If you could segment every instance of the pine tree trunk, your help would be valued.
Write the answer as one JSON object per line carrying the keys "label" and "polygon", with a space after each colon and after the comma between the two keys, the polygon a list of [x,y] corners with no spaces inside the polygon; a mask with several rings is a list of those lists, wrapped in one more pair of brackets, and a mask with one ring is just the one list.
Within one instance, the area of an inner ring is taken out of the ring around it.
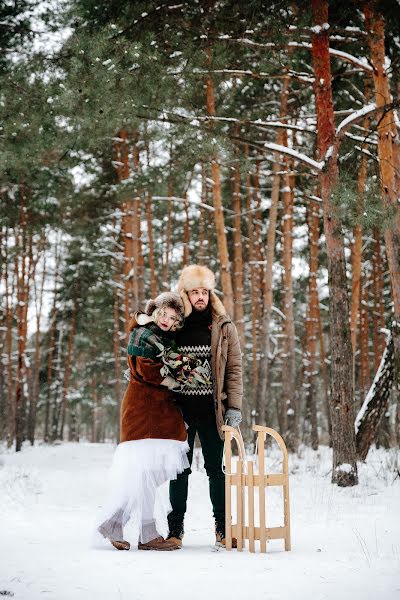
{"label": "pine tree trunk", "polygon": [[369,351],[369,317],[368,313],[369,301],[369,288],[367,279],[365,276],[365,280],[361,290],[360,309],[360,387],[363,397],[364,397],[371,384],[370,377]]}
{"label": "pine tree trunk", "polygon": [[[265,283],[263,293],[263,317],[260,336],[261,340],[260,349],[261,354],[257,392],[257,397],[256,410],[258,418],[258,424],[267,425],[271,417],[271,412],[268,408],[267,402],[267,398],[269,382],[269,366],[270,344],[269,336],[271,315],[273,299],[273,267],[275,256],[275,244],[280,185],[281,178],[279,173],[280,169],[279,160],[279,155],[275,155],[275,160],[272,166],[272,181],[271,204],[269,211],[269,217],[266,248],[266,258],[264,278]],[[280,139],[278,134],[278,144]]]}
{"label": "pine tree trunk", "polygon": [[[138,189],[136,198],[134,200],[133,210],[134,214],[134,228],[133,232],[134,250],[134,262],[136,266],[135,278],[136,280],[135,284],[137,287],[137,297],[136,304],[131,308],[132,312],[143,308],[145,300],[145,272],[143,251],[142,244],[141,208],[141,199]],[[139,147],[137,142],[138,134],[136,134],[136,139],[133,148],[133,162],[135,174],[140,172],[140,158]]]}
{"label": "pine tree trunk", "polygon": [[146,195],[146,212],[147,228],[149,244],[149,258],[148,256],[150,271],[150,294],[152,298],[156,297],[157,293],[157,285],[155,263],[155,253],[153,231],[152,208],[152,198],[149,192]]}
{"label": "pine tree trunk", "polygon": [[394,366],[394,353],[393,336],[390,334],[387,341],[386,347],[381,360],[380,366],[377,372],[373,383],[356,418],[355,424],[357,448],[357,453],[360,460],[365,460],[367,456],[371,444],[377,440],[378,429],[382,418],[387,408],[389,397],[393,382]]}
{"label": "pine tree trunk", "polygon": [[318,329],[319,343],[321,366],[321,371],[323,384],[324,398],[324,405],[328,427],[329,441],[329,446],[332,447],[332,426],[330,406],[329,390],[326,357],[324,339],[320,307],[318,302]]}
{"label": "pine tree trunk", "polygon": [[[285,316],[283,325],[284,331],[283,355],[282,355],[284,367],[282,381],[282,392],[283,410],[286,414],[287,428],[284,435],[288,450],[296,453],[298,445],[298,417],[295,386],[295,337],[293,303],[292,255],[293,251],[293,192],[289,175],[290,161],[284,156],[284,168],[285,172],[282,178],[283,187],[281,191],[283,208],[283,254],[282,258],[283,266],[283,312]],[[287,147],[288,143],[286,130],[283,130],[283,145]]]}
{"label": "pine tree trunk", "polygon": [[306,370],[305,374],[306,392],[307,420],[310,428],[311,442],[311,446],[313,450],[317,450],[319,445],[317,411],[317,350],[319,307],[318,289],[317,286],[318,264],[319,224],[320,219],[319,210],[319,205],[316,201],[310,200],[308,215],[309,241],[309,287],[308,310],[306,325],[307,338],[306,343]]}
{"label": "pine tree trunk", "polygon": [[[352,350],[349,324],[350,320],[346,281],[346,269],[343,238],[340,223],[335,214],[335,209],[331,200],[332,189],[338,179],[338,166],[337,157],[333,154],[319,175],[323,212],[323,218],[327,252],[330,299],[331,378],[331,408],[333,459],[332,482],[342,486],[354,485],[358,483],[354,426],[352,371]],[[313,26],[319,26],[318,32],[312,32],[312,57],[315,80],[314,86],[317,118],[317,140],[319,157],[323,160],[329,148],[333,147],[335,140],[335,127],[333,109],[329,47],[329,35],[323,24],[328,22],[328,0],[312,0]]]}
{"label": "pine tree trunk", "polygon": [[47,276],[46,263],[46,257],[43,246],[46,240],[42,239],[41,244],[44,258],[39,295],[37,292],[37,287],[34,279],[33,281],[34,286],[36,313],[35,352],[34,350],[33,367],[33,378],[31,394],[29,403],[29,407],[27,427],[27,437],[31,444],[34,445],[36,424],[37,406],[39,395],[39,374],[41,359],[41,323],[43,306],[45,281]]}
{"label": "pine tree trunk", "polygon": [[[113,303],[113,347],[115,371],[115,380],[114,391],[116,408],[115,429],[115,438],[118,443],[120,436],[120,412],[119,410],[121,398],[121,355],[120,332],[120,299],[119,292],[121,285],[121,276],[117,257],[114,262],[114,280]],[[114,220],[114,231],[116,224]]]}
{"label": "pine tree trunk", "polygon": [[50,440],[50,413],[52,392],[53,372],[53,363],[55,348],[55,339],[56,327],[57,311],[55,305],[55,298],[52,313],[52,317],[49,335],[49,350],[47,366],[47,388],[45,409],[44,428],[44,442],[48,443]]}
{"label": "pine tree trunk", "polygon": [[380,231],[374,227],[373,232],[374,243],[373,241],[372,258],[373,296],[373,325],[374,373],[378,370],[381,359],[384,349],[384,337],[381,330],[384,326],[384,312],[383,283],[382,258],[380,244]]}
{"label": "pine tree trunk", "polygon": [[[6,333],[5,338],[7,362],[7,409],[6,413],[7,431],[7,447],[11,447],[15,438],[15,404],[14,385],[12,363],[12,332],[13,316],[12,301],[14,284],[10,291],[9,254],[7,242],[5,245],[5,273],[4,277],[5,285],[5,311]],[[14,273],[14,281],[15,279],[15,271]]]}
{"label": "pine tree trunk", "polygon": [[[223,301],[227,314],[233,317],[234,313],[233,300],[233,292],[228,251],[227,238],[225,228],[222,198],[220,169],[219,158],[216,151],[211,159],[211,173],[213,184],[212,192],[217,239],[217,244],[220,267],[221,284],[223,296]],[[207,114],[214,116],[216,113],[215,108],[214,85],[211,76],[208,76],[206,83],[206,102]],[[211,52],[209,52],[209,59],[211,62]]]}
{"label": "pine tree trunk", "polygon": [[169,179],[168,184],[168,199],[167,228],[165,250],[163,268],[163,279],[162,283],[164,290],[170,290],[169,277],[169,267],[171,251],[171,241],[172,219],[172,204],[173,188],[171,179]]}
{"label": "pine tree trunk", "polygon": [[183,243],[183,267],[188,266],[190,262],[189,248],[190,234],[189,216],[188,209],[187,194],[186,190],[182,193],[185,216],[184,226]]}
{"label": "pine tree trunk", "polygon": [[16,310],[17,324],[17,365],[15,395],[15,440],[16,444],[15,448],[17,452],[21,450],[26,432],[26,353],[25,355],[27,336],[27,307],[29,300],[27,292],[29,266],[27,230],[27,218],[26,191],[23,185],[21,186],[20,193],[21,205],[20,234],[18,234],[18,248],[15,261],[17,281],[17,306]]}
{"label": "pine tree trunk", "polygon": [[67,344],[67,349],[65,361],[65,366],[63,384],[62,394],[60,428],[58,436],[60,440],[64,440],[64,428],[67,415],[68,403],[68,397],[71,369],[71,363],[73,351],[73,347],[75,336],[75,330],[77,306],[75,305],[72,312],[70,324],[70,327]]}
{"label": "pine tree trunk", "polygon": [[243,276],[242,237],[241,234],[241,193],[240,189],[241,185],[240,156],[239,146],[235,146],[235,163],[233,169],[233,199],[232,208],[234,212],[233,227],[233,277],[234,299],[234,318],[238,333],[240,344],[243,352],[245,346],[244,333],[244,307],[243,303],[244,299]]}
{"label": "pine tree trunk", "polygon": [[[380,178],[383,205],[390,216],[389,223],[385,226],[384,235],[392,292],[394,315],[393,337],[394,351],[394,386],[396,398],[396,402],[400,402],[400,207],[398,201],[398,192],[395,166],[400,162],[398,139],[399,135],[394,126],[395,120],[393,110],[383,114],[379,121],[378,136],[378,150]],[[370,62],[373,68],[373,76],[376,106],[383,106],[391,102],[391,96],[388,77],[385,67],[385,25],[378,0],[370,0],[364,3],[365,26],[370,53]]]}
{"label": "pine tree trunk", "polygon": [[[251,322],[252,358],[252,380],[253,404],[256,405],[257,400],[256,396],[258,387],[257,349],[256,338],[257,340],[257,304],[258,306],[257,296],[255,257],[254,225],[251,186],[251,176],[249,172],[246,175],[246,201],[247,223],[248,244],[247,259],[247,263],[249,267],[250,275]],[[250,153],[247,144],[245,150],[247,159]]]}

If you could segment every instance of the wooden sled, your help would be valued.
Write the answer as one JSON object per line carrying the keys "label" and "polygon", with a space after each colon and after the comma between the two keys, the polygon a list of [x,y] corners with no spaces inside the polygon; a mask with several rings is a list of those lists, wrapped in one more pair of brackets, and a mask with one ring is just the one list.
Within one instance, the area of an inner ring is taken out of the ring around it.
{"label": "wooden sled", "polygon": [[[221,428],[225,433],[225,460],[226,470],[225,479],[226,501],[226,550],[232,550],[232,537],[237,539],[237,551],[242,551],[246,540],[249,540],[249,552],[255,552],[255,542],[260,541],[260,553],[267,553],[267,542],[272,539],[284,539],[286,552],[291,550],[288,466],[288,456],[286,446],[281,436],[273,429],[257,425],[253,427],[253,431],[257,432],[258,440],[258,473],[254,473],[254,464],[252,459],[246,459],[245,449],[243,439],[239,431],[226,425]],[[279,527],[266,527],[265,490],[267,486],[283,486],[283,503],[284,525]],[[272,436],[276,441],[283,455],[283,472],[276,474],[265,473],[265,443],[266,435]],[[236,466],[236,472],[232,472],[232,439],[235,439],[238,448],[239,456]],[[236,524],[232,523],[232,486],[236,488]],[[259,516],[259,526],[255,526],[255,512],[258,508]],[[258,488],[258,507],[255,507],[255,488]],[[246,496],[245,491],[247,487],[247,512],[245,502]],[[246,512],[248,517],[246,522]]]}

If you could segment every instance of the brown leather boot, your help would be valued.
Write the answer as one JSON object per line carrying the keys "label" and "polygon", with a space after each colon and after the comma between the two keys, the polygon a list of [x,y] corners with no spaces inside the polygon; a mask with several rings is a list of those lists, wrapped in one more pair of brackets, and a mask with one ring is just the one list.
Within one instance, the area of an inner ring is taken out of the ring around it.
{"label": "brown leather boot", "polygon": [[170,540],[166,540],[160,536],[146,543],[138,543],[138,550],[147,550],[168,551],[176,550],[179,548],[175,543]]}
{"label": "brown leather boot", "polygon": [[170,538],[168,535],[167,541],[175,544],[177,548],[181,548],[182,546],[182,539],[177,537],[171,536]]}
{"label": "brown leather boot", "polygon": [[[221,547],[226,547],[226,538],[221,536],[223,535],[222,534],[218,532],[216,532],[216,546]],[[237,548],[237,540],[236,538],[232,538],[232,548]]]}
{"label": "brown leather boot", "polygon": [[121,550],[130,550],[130,543],[124,540],[110,540],[111,543],[116,549]]}

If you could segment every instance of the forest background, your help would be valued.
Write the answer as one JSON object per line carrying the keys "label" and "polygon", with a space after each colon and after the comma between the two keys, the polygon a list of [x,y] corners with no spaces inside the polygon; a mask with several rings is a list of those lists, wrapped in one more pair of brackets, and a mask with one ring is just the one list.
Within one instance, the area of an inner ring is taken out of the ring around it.
{"label": "forest background", "polygon": [[281,432],[292,453],[303,443],[317,449],[320,442],[333,446],[332,481],[341,485],[357,484],[357,460],[365,459],[371,444],[398,446],[400,435],[400,236],[399,193],[400,159],[398,105],[400,86],[400,20],[397,0],[284,2],[217,0],[166,1],[19,0],[0,3],[0,141],[0,437],[19,451],[25,441],[89,440],[95,442],[118,439],[119,404],[123,393],[129,316],[161,291],[173,288],[183,265],[205,263],[218,275],[218,291],[237,326],[243,353],[245,395],[242,434],[251,443],[253,423],[268,424]]}

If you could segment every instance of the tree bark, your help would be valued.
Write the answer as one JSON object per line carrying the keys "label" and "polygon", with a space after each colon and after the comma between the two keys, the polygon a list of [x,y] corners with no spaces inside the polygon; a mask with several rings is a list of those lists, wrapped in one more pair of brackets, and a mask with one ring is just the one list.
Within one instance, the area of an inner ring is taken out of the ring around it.
{"label": "tree bark", "polygon": [[[337,155],[333,152],[325,167],[319,174],[323,213],[324,230],[326,242],[330,296],[331,377],[331,408],[333,459],[332,482],[342,486],[354,485],[358,483],[354,426],[354,418],[352,372],[352,351],[349,324],[350,320],[346,281],[346,271],[343,236],[331,199],[332,190],[338,179],[338,168]],[[332,95],[329,47],[329,33],[323,26],[328,20],[328,0],[312,0],[313,26],[319,26],[318,31],[312,32],[312,57],[315,80],[314,87],[317,118],[317,137],[319,159],[324,159],[329,149],[334,150],[335,136],[335,128]]]}
{"label": "tree bark", "polygon": [[318,265],[319,223],[320,222],[319,207],[319,203],[311,200],[309,205],[308,214],[309,242],[309,276],[308,309],[306,323],[306,334],[307,338],[306,343],[305,370],[307,423],[310,429],[310,436],[311,446],[313,450],[317,450],[319,445],[317,409],[317,347],[318,333],[319,303],[317,283]]}
{"label": "tree bark", "polygon": [[377,440],[378,431],[380,422],[387,408],[390,391],[393,383],[394,365],[394,353],[393,336],[390,334],[387,341],[386,347],[373,383],[356,418],[355,424],[357,447],[357,453],[360,460],[365,460],[367,456],[371,444]]}
{"label": "tree bark", "polygon": [[[220,167],[218,153],[215,151],[211,159],[211,172],[213,184],[212,192],[217,239],[217,244],[221,275],[221,282],[224,304],[227,314],[233,317],[234,313],[233,300],[233,292],[227,241],[225,226],[222,200]],[[214,83],[210,74],[206,81],[206,102],[207,114],[214,117],[216,113],[215,106]],[[211,63],[211,51],[209,51],[209,60]]]}
{"label": "tree bark", "polygon": [[240,151],[237,144],[235,147],[235,163],[233,167],[233,199],[232,208],[234,212],[233,226],[234,230],[233,235],[233,277],[234,299],[234,318],[238,333],[241,348],[243,352],[245,346],[244,331],[244,308],[243,304],[244,298],[242,242],[241,227],[241,193],[240,188],[241,184]]}
{"label": "tree bark", "polygon": [[[400,402],[400,209],[398,198],[396,167],[399,163],[399,157],[398,133],[395,128],[394,110],[383,113],[378,122],[378,150],[381,190],[383,205],[387,212],[387,221],[384,231],[385,242],[391,285],[394,315],[394,325],[392,329],[394,349],[394,386],[396,402]],[[378,0],[370,0],[364,3],[365,26],[370,53],[370,62],[373,68],[373,77],[375,93],[375,100],[378,107],[392,102],[388,77],[385,66],[385,25],[383,16],[380,11],[380,4]]]}

